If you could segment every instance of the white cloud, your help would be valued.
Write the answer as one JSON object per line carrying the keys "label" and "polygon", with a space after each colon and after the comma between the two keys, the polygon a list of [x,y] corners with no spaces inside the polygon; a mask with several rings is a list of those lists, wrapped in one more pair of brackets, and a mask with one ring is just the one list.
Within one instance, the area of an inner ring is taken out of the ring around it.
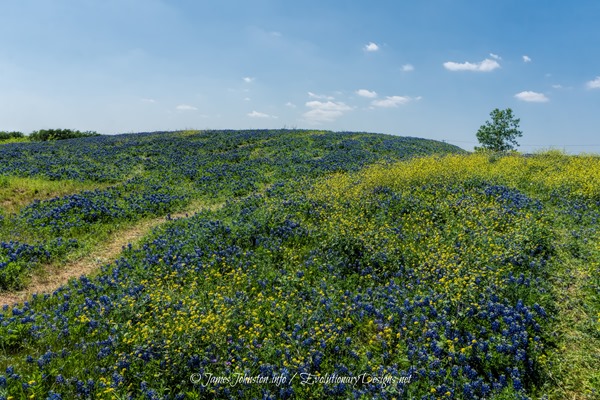
{"label": "white cloud", "polygon": [[185,104],[181,104],[176,107],[177,110],[182,111],[193,111],[197,110],[197,108],[193,106]]}
{"label": "white cloud", "polygon": [[324,95],[322,95],[316,94],[312,92],[308,92],[309,97],[312,98],[318,99],[333,100],[334,98],[335,97]]}
{"label": "white cloud", "polygon": [[291,102],[288,102],[284,105],[291,108],[296,108],[296,105],[295,104]]}
{"label": "white cloud", "polygon": [[323,102],[315,100],[304,103],[310,110],[303,114],[304,118],[313,123],[329,122],[333,121],[342,116],[344,112],[352,110],[351,107],[342,102],[333,102],[331,101]]}
{"label": "white cloud", "polygon": [[414,71],[414,66],[410,64],[406,64],[402,66],[402,71],[405,72],[409,72]]}
{"label": "white cloud", "polygon": [[451,71],[468,71],[485,72],[489,72],[501,67],[500,65],[496,60],[486,59],[478,63],[472,63],[468,62],[462,63],[458,63],[449,61],[444,63],[443,66],[447,69]]}
{"label": "white cloud", "polygon": [[488,54],[491,55],[489,56],[493,58],[494,59],[499,60],[503,59],[500,56],[493,53]]}
{"label": "white cloud", "polygon": [[359,96],[369,98],[373,98],[377,97],[377,93],[374,91],[370,91],[366,89],[360,89],[355,92],[359,95]]}
{"label": "white cloud", "polygon": [[410,97],[406,96],[386,96],[386,99],[376,100],[372,101],[371,104],[376,107],[388,108],[397,107],[408,103],[413,100],[420,100],[420,96],[414,99]]}
{"label": "white cloud", "polygon": [[255,118],[276,118],[278,117],[274,116],[264,113],[253,110],[253,111],[247,114],[248,117]]}
{"label": "white cloud", "polygon": [[310,108],[316,109],[320,109],[336,111],[346,111],[351,110],[351,107],[342,102],[335,102],[329,101],[325,102],[315,101],[310,101],[304,104]]}
{"label": "white cloud", "polygon": [[253,77],[245,77],[243,78],[244,82],[249,83],[253,82],[256,79]]}
{"label": "white cloud", "polygon": [[517,99],[528,102],[547,102],[550,100],[543,93],[539,93],[531,91],[522,91],[524,92],[517,93],[515,96]]}
{"label": "white cloud", "polygon": [[532,62],[532,60],[529,56],[525,55],[523,55],[522,58],[523,62],[527,63]]}
{"label": "white cloud", "polygon": [[141,101],[145,103],[156,103],[156,100],[148,98],[142,98]]}
{"label": "white cloud", "polygon": [[557,89],[562,89],[563,87],[562,85],[558,84],[554,84],[553,83],[552,88]]}
{"label": "white cloud", "polygon": [[242,100],[247,101],[251,101],[251,99],[252,98],[246,97]]}
{"label": "white cloud", "polygon": [[589,89],[600,89],[600,75],[593,80],[589,81],[586,83],[586,87]]}
{"label": "white cloud", "polygon": [[373,52],[378,51],[380,47],[375,43],[373,42],[369,42],[368,44],[364,46],[364,50],[368,52]]}

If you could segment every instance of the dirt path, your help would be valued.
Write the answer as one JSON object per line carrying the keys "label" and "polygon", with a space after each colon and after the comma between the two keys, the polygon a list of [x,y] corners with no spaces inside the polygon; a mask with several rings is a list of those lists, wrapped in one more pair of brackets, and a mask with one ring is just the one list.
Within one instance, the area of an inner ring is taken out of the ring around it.
{"label": "dirt path", "polygon": [[[116,232],[106,242],[101,244],[89,254],[77,260],[69,262],[65,265],[48,265],[40,269],[33,275],[29,284],[24,290],[0,293],[0,306],[5,304],[12,305],[25,301],[35,293],[39,294],[50,293],[66,283],[72,278],[77,278],[83,275],[89,275],[95,273],[101,266],[116,260],[121,253],[123,248],[129,244],[135,245],[155,227],[167,222],[167,217],[161,217],[142,221],[124,230]],[[169,216],[172,219],[186,218],[202,210],[216,210],[224,205],[224,203],[211,206],[197,206],[190,207],[185,211]]]}

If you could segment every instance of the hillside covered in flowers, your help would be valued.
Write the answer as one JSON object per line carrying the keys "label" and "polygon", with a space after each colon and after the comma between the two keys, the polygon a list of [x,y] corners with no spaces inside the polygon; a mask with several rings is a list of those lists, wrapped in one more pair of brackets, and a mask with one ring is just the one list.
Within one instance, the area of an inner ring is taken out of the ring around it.
{"label": "hillside covered in flowers", "polygon": [[468,154],[457,147],[429,140],[373,134],[285,131],[193,131],[92,137],[45,143],[10,143],[0,147],[0,294],[21,290],[50,265],[56,267],[83,257],[119,231],[153,217],[168,217],[136,244],[125,247],[117,259],[89,275],[70,280],[51,292],[34,294],[27,301],[0,307],[0,399],[127,399],[281,398],[438,399],[597,398],[599,391],[600,307],[600,157],[571,156],[550,152],[533,155]]}

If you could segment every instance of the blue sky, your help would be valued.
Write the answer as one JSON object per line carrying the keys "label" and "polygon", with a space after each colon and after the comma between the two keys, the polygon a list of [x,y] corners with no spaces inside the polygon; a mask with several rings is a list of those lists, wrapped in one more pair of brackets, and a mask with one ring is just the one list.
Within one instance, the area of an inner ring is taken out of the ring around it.
{"label": "blue sky", "polygon": [[444,140],[470,150],[476,143],[475,134],[494,108],[511,108],[521,120],[521,151],[554,146],[572,152],[589,151],[600,152],[600,1],[472,0],[368,1],[280,1],[106,0],[0,0],[0,130],[30,131],[46,128],[92,129],[104,134],[180,129],[314,128],[341,131],[367,131]]}

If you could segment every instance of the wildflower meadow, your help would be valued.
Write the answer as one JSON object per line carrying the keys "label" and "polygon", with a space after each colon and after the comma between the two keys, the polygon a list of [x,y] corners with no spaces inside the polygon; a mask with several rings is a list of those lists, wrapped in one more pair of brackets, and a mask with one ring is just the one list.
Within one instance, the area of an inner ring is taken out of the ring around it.
{"label": "wildflower meadow", "polygon": [[600,229],[600,158],[593,155],[570,156],[555,151],[526,155],[469,154],[446,143],[374,134],[284,130],[280,131],[192,131],[91,137],[44,143],[8,143],[0,146],[0,294],[23,289],[50,264],[56,267],[85,256],[114,234],[149,218],[164,217],[165,221],[146,233],[141,241],[124,247],[118,257],[91,274],[72,279],[52,291],[34,294],[22,303],[0,305],[0,399],[347,399],[589,399],[600,398]]}

